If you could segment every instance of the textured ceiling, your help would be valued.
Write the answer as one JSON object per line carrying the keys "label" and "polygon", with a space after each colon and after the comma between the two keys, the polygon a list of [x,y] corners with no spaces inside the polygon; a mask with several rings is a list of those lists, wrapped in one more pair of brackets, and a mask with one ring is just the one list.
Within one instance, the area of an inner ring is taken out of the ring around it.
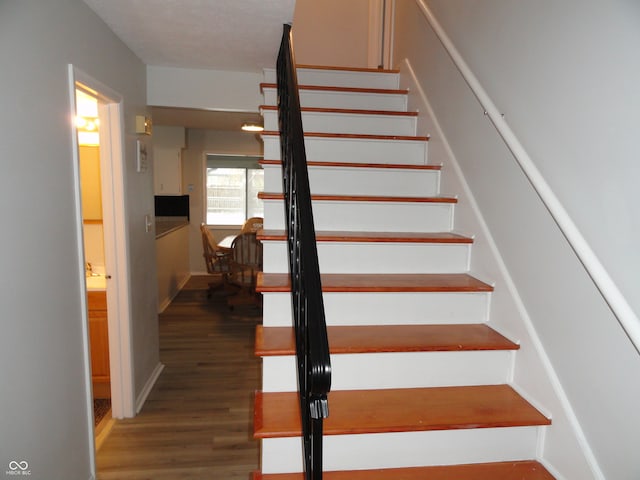
{"label": "textured ceiling", "polygon": [[262,68],[274,66],[283,24],[292,22],[295,0],[84,0],[143,62],[148,65],[190,68],[261,72]]}
{"label": "textured ceiling", "polygon": [[[131,50],[147,65],[185,68],[259,72],[265,67],[274,67],[282,33],[282,24],[292,22],[295,0],[84,0]],[[177,125],[193,128],[237,131],[243,122],[261,122],[259,113],[216,112],[186,109],[153,107],[154,123],[158,125]]]}

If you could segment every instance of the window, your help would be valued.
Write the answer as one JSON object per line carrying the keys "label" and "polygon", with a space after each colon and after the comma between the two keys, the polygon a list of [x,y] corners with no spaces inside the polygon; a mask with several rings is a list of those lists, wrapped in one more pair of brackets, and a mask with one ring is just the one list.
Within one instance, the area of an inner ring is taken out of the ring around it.
{"label": "window", "polygon": [[206,154],[206,189],[207,193],[206,206],[206,223],[222,225],[241,225],[249,217],[264,217],[263,202],[257,196],[264,188],[264,172],[258,163],[261,157],[221,155]]}

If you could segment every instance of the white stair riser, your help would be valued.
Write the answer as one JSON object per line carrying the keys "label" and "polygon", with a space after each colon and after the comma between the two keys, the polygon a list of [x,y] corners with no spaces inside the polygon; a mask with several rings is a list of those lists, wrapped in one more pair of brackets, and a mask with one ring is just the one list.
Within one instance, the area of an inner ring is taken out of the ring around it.
{"label": "white stair riser", "polygon": [[[323,297],[327,325],[376,325],[421,324],[461,324],[484,323],[487,319],[490,294],[481,292],[426,292],[422,293],[402,292],[379,293],[375,292],[324,292]],[[263,294],[263,326],[292,326],[291,303],[291,295],[287,292],[272,292]]]}
{"label": "white stair riser", "polygon": [[[303,129],[306,132],[335,133],[411,136],[416,134],[416,127],[417,117],[413,116],[335,113],[327,112],[306,112],[302,111]],[[264,109],[263,114],[265,131],[279,131],[278,116],[277,111]]]}
{"label": "white stair riser", "polygon": [[[325,90],[310,90],[300,89],[299,92],[301,107],[339,108],[348,109],[360,109],[394,111],[407,111],[407,95],[395,93],[357,92],[349,92]],[[277,89],[270,87],[263,88],[264,103],[267,105],[277,105]]]}
{"label": "white stair riser", "polygon": [[[334,242],[319,242],[317,247],[321,273],[460,273],[468,271],[470,251],[470,244],[428,244],[424,243]],[[288,273],[287,245],[284,241],[263,241],[264,255],[263,271],[271,273]]]}
{"label": "white stair riser", "polygon": [[[340,230],[405,232],[409,231],[420,232],[437,232],[450,231],[452,227],[453,204],[416,202],[412,203],[386,202],[340,201],[326,201],[314,200],[312,204],[315,229],[319,231],[324,230]],[[284,206],[282,200],[264,200],[264,229],[284,229]]]}
{"label": "white stair riser", "polygon": [[[324,436],[324,471],[406,467],[429,465],[444,465],[532,459],[536,457],[536,444],[538,436],[538,427],[515,427],[511,428],[487,428],[379,434],[347,435]],[[302,471],[301,439],[297,437],[262,439],[262,473],[285,473]]]}
{"label": "white stair riser", "polygon": [[[325,70],[301,68],[297,68],[298,83],[301,85],[315,85],[349,87],[370,88],[395,89],[399,88],[399,75],[395,73],[371,72],[350,71],[338,70]],[[265,83],[277,83],[277,77],[275,69],[264,69],[264,79]]]}
{"label": "white stair riser", "polygon": [[[352,168],[320,166],[309,166],[309,180],[312,193],[317,194],[358,195],[399,196],[411,196],[415,197],[434,196],[439,195],[440,170],[422,170],[356,167]],[[271,192],[282,192],[282,170],[280,165],[264,165],[264,191]]]}
{"label": "white stair riser", "polygon": [[[304,139],[307,161],[349,162],[354,163],[381,163],[423,165],[427,165],[428,142],[413,140],[346,138],[334,138],[308,137]],[[280,143],[279,135],[263,135],[264,151],[264,159],[281,160]]]}
{"label": "white stair riser", "polygon": [[[324,435],[324,470],[351,470],[458,464],[531,459],[537,457],[541,438],[541,427],[511,427],[353,435]],[[332,390],[401,388],[463,385],[500,384],[510,381],[516,351],[350,353],[332,355]],[[492,294],[485,292],[329,292],[323,294],[327,325],[469,324],[487,322]],[[326,273],[426,273],[465,272],[469,267],[470,245],[440,245],[320,242],[318,248],[321,272]],[[404,231],[429,232],[450,231],[453,226],[454,205],[441,204],[376,202],[313,201],[315,230]],[[439,194],[439,173],[395,170],[310,168],[311,187],[314,194],[400,196],[430,196]],[[422,165],[427,163],[427,142],[316,138],[307,136],[305,143],[308,161],[409,164]],[[415,121],[403,117],[388,119],[381,115],[334,114],[304,112],[303,121],[305,132],[368,134],[375,135],[415,135]],[[407,111],[407,95],[301,90],[301,106],[349,109]],[[299,84],[398,89],[398,75],[354,74],[350,72],[299,69]],[[262,439],[261,471],[267,473],[302,472],[301,438]],[[263,357],[263,391],[297,391],[294,356]],[[263,298],[263,326],[292,326],[290,293],[264,293]],[[287,272],[285,242],[264,242],[264,272]],[[265,229],[284,229],[284,209],[281,201],[265,201]],[[282,192],[280,166],[265,167],[265,191]],[[280,160],[279,136],[263,136],[265,159]],[[276,111],[264,111],[266,130],[278,130]],[[265,104],[276,105],[275,89],[264,89]],[[265,71],[265,81],[275,83],[275,72]]]}
{"label": "white stair riser", "polygon": [[[416,352],[353,354],[331,354],[331,390],[348,390],[433,387],[444,386],[485,385],[503,384],[509,380],[513,355],[511,351],[472,351],[468,352]],[[298,391],[295,356],[263,357],[263,391],[267,392]]]}

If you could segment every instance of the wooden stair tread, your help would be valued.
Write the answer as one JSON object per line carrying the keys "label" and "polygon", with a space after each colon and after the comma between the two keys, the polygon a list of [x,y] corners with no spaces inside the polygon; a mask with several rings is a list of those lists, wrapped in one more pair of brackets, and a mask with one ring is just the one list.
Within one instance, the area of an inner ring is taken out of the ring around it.
{"label": "wooden stair tread", "polygon": [[[439,243],[470,244],[474,242],[472,238],[457,234],[448,232],[369,232],[347,231],[316,231],[316,240],[319,242],[346,242],[379,243]],[[282,241],[286,240],[286,232],[283,230],[260,230],[257,235],[259,240],[264,241]]]}
{"label": "wooden stair tread", "polygon": [[[307,161],[307,165],[310,167],[333,167],[356,168],[362,168],[393,169],[420,170],[441,170],[443,165],[439,164],[422,165],[404,164],[367,163],[342,162],[322,161]],[[282,165],[282,160],[272,160],[264,159],[257,162],[261,165]]]}
{"label": "wooden stair tread", "polygon": [[[408,89],[392,89],[372,88],[350,87],[331,86],[313,85],[298,85],[299,90],[336,92],[359,93],[388,94],[386,95],[408,95]],[[260,88],[263,93],[265,88],[276,89],[278,84],[273,83],[261,83]]]}
{"label": "wooden stair tread", "polygon": [[[551,421],[507,385],[475,385],[465,386],[334,391],[329,393],[329,416],[324,422],[324,435],[369,434],[550,425]],[[359,353],[502,350],[515,350],[520,347],[484,324],[460,325],[429,325],[330,326],[327,330],[331,354],[355,354]],[[396,468],[323,473],[325,480],[431,479],[482,480],[552,480],[552,476],[540,463],[531,460],[467,465]],[[493,287],[467,274],[326,274],[321,277],[323,292],[492,292]],[[301,436],[300,405],[297,392],[256,392],[253,436],[260,439]],[[315,233],[319,242],[443,243],[470,244],[473,239],[450,233],[320,231]],[[261,356],[296,355],[292,327],[258,327],[256,331],[256,354]],[[457,199],[449,196],[418,197],[359,195],[312,195],[313,201],[425,203],[455,204]],[[361,140],[395,142],[399,145],[425,146],[411,141],[428,141],[429,137],[409,135],[372,135],[368,134],[307,132],[304,138]],[[358,94],[407,95],[409,90],[397,88],[366,88],[299,85],[300,92],[341,92]],[[367,110],[365,106],[348,109],[312,107],[301,111],[321,114],[372,115],[415,116],[417,112],[388,111]],[[287,273],[259,273],[258,292],[290,292],[290,279]],[[437,169],[441,167],[331,162],[308,162],[313,167]],[[263,474],[256,472],[253,480],[303,480],[303,474]],[[285,233],[279,230],[265,230],[258,233],[261,241],[286,241]],[[266,192],[258,196],[264,200],[284,200],[284,194]],[[261,134],[266,142],[280,135],[278,131],[266,131]],[[282,162],[275,160],[263,160],[261,165],[274,165]],[[355,69],[335,67],[335,70],[380,71],[373,69]],[[261,90],[277,88],[275,84],[262,83]],[[327,67],[298,65],[298,68],[322,69]],[[265,111],[278,110],[273,106],[262,106]]]}
{"label": "wooden stair tread", "polygon": [[[493,291],[493,287],[467,274],[321,274],[322,292],[489,292]],[[259,272],[257,283],[257,291],[265,293],[272,292],[290,292],[290,287],[289,273],[269,273]]]}
{"label": "wooden stair tread", "polygon": [[[542,464],[533,460],[473,464],[423,467],[398,468],[349,471],[323,471],[323,479],[329,480],[461,480],[554,480],[554,478]],[[252,480],[304,480],[304,473],[273,474],[263,474],[255,472]]]}
{"label": "wooden stair tread", "polygon": [[[520,346],[509,340],[485,324],[437,325],[386,325],[364,326],[327,326],[330,350],[332,354],[395,352],[452,351],[503,350],[517,350]],[[294,327],[264,327],[260,324],[256,329],[256,356],[295,355]]]}
{"label": "wooden stair tread", "polygon": [[296,69],[304,69],[327,70],[338,71],[353,72],[376,73],[393,74],[397,74],[401,71],[397,69],[372,68],[370,67],[355,67],[333,66],[329,66],[306,64],[296,64]]}
{"label": "wooden stair tread", "polygon": [[[301,107],[301,113],[329,113],[363,115],[377,115],[390,116],[413,117],[418,117],[418,111],[381,110],[361,109],[335,108],[318,107]],[[275,105],[261,105],[259,108],[262,110],[278,111],[278,107]]]}
{"label": "wooden stair tread", "polygon": [[[550,425],[550,421],[508,385],[482,385],[476,386],[340,391],[333,391],[328,394],[329,416],[324,423],[324,435],[336,435],[483,428]],[[254,419],[254,438],[292,437],[301,435],[299,400],[297,392],[256,392]]]}
{"label": "wooden stair tread", "polygon": [[[316,194],[311,195],[312,200],[321,201],[335,201],[386,202],[409,203],[445,203],[452,204],[457,203],[457,198],[453,197],[445,196],[417,197],[385,196],[359,195]],[[284,200],[284,194],[272,192],[259,192],[257,197],[263,200]]]}
{"label": "wooden stair tread", "polygon": [[[430,137],[426,136],[393,135],[367,134],[341,133],[309,132],[304,132],[304,138],[324,138],[347,139],[378,140],[415,141],[421,141],[425,142],[429,140]],[[280,136],[280,131],[268,131],[266,130],[260,133],[263,136]]]}

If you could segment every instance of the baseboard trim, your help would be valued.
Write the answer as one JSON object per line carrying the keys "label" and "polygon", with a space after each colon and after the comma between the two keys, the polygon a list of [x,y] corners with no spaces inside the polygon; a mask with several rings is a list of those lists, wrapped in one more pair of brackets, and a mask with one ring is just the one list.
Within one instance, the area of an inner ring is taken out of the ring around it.
{"label": "baseboard trim", "polygon": [[184,277],[180,282],[177,287],[175,292],[173,292],[171,296],[166,298],[161,302],[158,307],[158,314],[163,313],[164,311],[170,304],[177,295],[190,279],[193,274],[190,273]]}
{"label": "baseboard trim", "polygon": [[[96,428],[95,431],[95,449],[97,453],[104,443],[111,431],[115,423],[115,419],[111,417],[112,418],[104,418]],[[111,416],[111,411],[109,411],[107,415]]]}
{"label": "baseboard trim", "polygon": [[156,366],[153,372],[152,372],[136,400],[136,415],[140,412],[147,398],[160,375],[164,368],[163,364],[159,362]]}
{"label": "baseboard trim", "polygon": [[163,303],[162,301],[158,307],[158,314],[163,313],[165,309],[169,306],[173,298],[168,298],[163,301]]}
{"label": "baseboard trim", "polygon": [[556,480],[567,480],[567,478],[554,468],[554,466],[549,464],[544,458],[543,458],[536,460],[543,465]]}

